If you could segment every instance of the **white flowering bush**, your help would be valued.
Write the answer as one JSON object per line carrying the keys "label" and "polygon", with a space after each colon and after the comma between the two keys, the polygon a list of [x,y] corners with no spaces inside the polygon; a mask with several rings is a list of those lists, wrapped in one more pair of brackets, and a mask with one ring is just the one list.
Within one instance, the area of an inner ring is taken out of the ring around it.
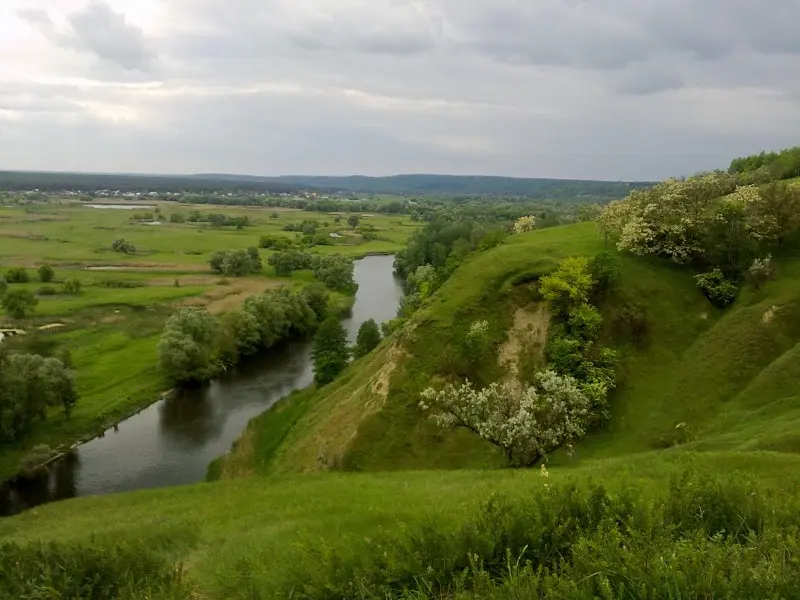
{"label": "white flowering bush", "polygon": [[494,383],[482,389],[476,389],[469,381],[458,387],[449,386],[439,392],[430,387],[421,394],[420,408],[428,413],[441,428],[461,427],[470,430],[502,450],[511,466],[527,466],[535,464],[550,452],[562,447],[571,448],[571,444],[583,437],[589,414],[590,402],[574,378],[560,375],[550,370],[536,374],[533,385],[516,394],[509,385]]}
{"label": "white flowering bush", "polygon": [[759,288],[766,281],[774,275],[774,266],[771,254],[763,258],[756,258],[749,268],[749,272],[756,284],[756,287]]}
{"label": "white flowering bush", "polygon": [[535,230],[536,224],[536,218],[531,215],[521,217],[515,221],[514,226],[514,233],[517,234],[529,232]]}

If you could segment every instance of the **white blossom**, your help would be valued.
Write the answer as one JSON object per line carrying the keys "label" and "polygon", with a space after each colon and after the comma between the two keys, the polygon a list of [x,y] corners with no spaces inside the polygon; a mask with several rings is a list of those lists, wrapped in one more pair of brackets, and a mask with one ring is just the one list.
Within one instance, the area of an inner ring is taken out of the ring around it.
{"label": "white blossom", "polygon": [[533,385],[517,394],[507,385],[494,383],[482,389],[475,389],[469,381],[459,387],[449,386],[440,392],[428,387],[422,394],[421,409],[430,413],[433,419],[441,428],[465,427],[502,449],[511,464],[524,465],[533,464],[550,452],[579,439],[584,435],[589,413],[590,402],[575,379],[548,370],[537,374]]}
{"label": "white blossom", "polygon": [[530,215],[528,216],[524,216],[517,219],[514,225],[514,231],[516,234],[528,232],[535,230],[536,222],[535,216]]}

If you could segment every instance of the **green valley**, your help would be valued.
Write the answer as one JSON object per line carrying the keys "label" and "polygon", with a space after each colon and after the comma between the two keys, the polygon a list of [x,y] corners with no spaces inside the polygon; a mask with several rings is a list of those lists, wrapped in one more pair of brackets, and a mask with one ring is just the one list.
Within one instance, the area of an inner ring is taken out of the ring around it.
{"label": "green valley", "polygon": [[[252,420],[232,448],[209,466],[207,483],[52,503],[0,521],[0,593],[12,597],[90,597],[183,599],[338,598],[797,598],[800,587],[800,195],[793,150],[734,161],[730,169],[635,189],[625,198],[587,210],[583,218],[543,228],[535,215],[486,218],[459,214],[458,203],[421,223],[398,216],[373,217],[386,241],[313,248],[314,253],[397,251],[395,269],[407,281],[397,318],[382,324],[383,339],[374,349],[354,359],[331,383],[295,391]],[[256,230],[277,234],[269,221],[253,215],[254,227],[222,233],[182,224],[162,247],[155,231],[103,214],[149,255],[132,259],[123,277],[148,281],[138,302],[168,305],[227,287],[217,282],[189,285],[205,261],[182,250],[246,249]],[[157,340],[155,330],[130,343],[146,327],[135,320],[142,311],[111,295],[101,305],[127,311],[132,320],[100,335],[69,328],[50,335],[136,357]],[[78,348],[72,352],[83,392],[98,394],[114,359],[97,360]],[[97,306],[63,304],[36,317],[73,315],[75,323],[109,316]],[[93,254],[65,243],[67,260],[83,265]],[[16,224],[32,234],[69,222]],[[61,272],[70,268],[49,249],[39,255]],[[240,279],[267,286],[278,277],[269,273]],[[180,287],[155,284],[156,278],[186,278]],[[301,269],[289,283],[299,287],[311,280]],[[302,213],[280,213],[279,221],[300,222]],[[142,274],[143,262],[172,270]],[[84,269],[69,275],[93,285]]]}

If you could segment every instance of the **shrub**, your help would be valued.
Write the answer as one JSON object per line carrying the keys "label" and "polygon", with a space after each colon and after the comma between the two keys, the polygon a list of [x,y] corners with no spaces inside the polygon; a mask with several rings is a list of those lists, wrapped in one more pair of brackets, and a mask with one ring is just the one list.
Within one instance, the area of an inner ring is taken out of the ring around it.
{"label": "shrub", "polygon": [[771,254],[761,259],[755,259],[749,268],[749,272],[755,284],[757,289],[760,289],[761,285],[773,277],[775,270]]}
{"label": "shrub", "polygon": [[144,287],[145,283],[139,280],[131,280],[119,279],[110,277],[96,279],[93,284],[103,288],[126,289],[130,289]]}
{"label": "shrub", "polygon": [[0,299],[0,303],[9,316],[15,319],[22,319],[29,315],[35,308],[38,302],[33,293],[27,290],[18,289],[7,291]]}
{"label": "shrub", "polygon": [[8,284],[5,278],[4,277],[0,277],[0,296],[1,296],[6,292],[8,288]]}
{"label": "shrub", "polygon": [[42,296],[49,296],[56,295],[57,291],[54,287],[50,286],[42,286],[36,291],[37,295]]}
{"label": "shrub", "polygon": [[213,253],[208,261],[212,269],[227,276],[234,276],[241,277],[262,271],[262,262],[258,251],[254,246],[246,250],[218,251]]}
{"label": "shrub", "polygon": [[713,271],[696,275],[695,279],[698,289],[708,298],[711,303],[720,308],[723,308],[733,302],[736,298],[738,291],[737,287],[732,283],[726,279],[722,272],[718,269],[714,269]]}
{"label": "shrub", "polygon": [[596,289],[601,292],[606,292],[612,289],[618,281],[621,274],[621,262],[617,254],[606,251],[595,255],[590,264],[590,271],[595,284]]}
{"label": "shrub", "polygon": [[40,282],[47,283],[51,282],[54,278],[55,274],[54,270],[49,264],[43,264],[39,266],[37,271],[39,280]]}
{"label": "shrub", "polygon": [[550,302],[551,308],[555,315],[567,315],[573,307],[585,304],[588,300],[590,291],[593,283],[587,259],[583,257],[569,257],[560,263],[557,269],[550,275],[541,278],[539,287],[541,295]]}
{"label": "shrub", "polygon": [[260,238],[259,243],[259,247],[265,249],[270,249],[279,251],[286,250],[294,244],[291,239],[287,237],[278,235],[265,235]]}
{"label": "shrub", "polygon": [[515,221],[514,226],[514,233],[518,234],[527,232],[534,231],[536,227],[536,217],[532,216],[525,216],[521,217]]}
{"label": "shrub", "polygon": [[30,276],[27,270],[23,267],[12,267],[7,271],[5,279],[9,283],[26,283],[30,281]]}
{"label": "shrub", "polygon": [[132,254],[136,252],[135,246],[130,242],[124,239],[117,239],[112,242],[111,247],[112,251],[120,253],[128,254]]}

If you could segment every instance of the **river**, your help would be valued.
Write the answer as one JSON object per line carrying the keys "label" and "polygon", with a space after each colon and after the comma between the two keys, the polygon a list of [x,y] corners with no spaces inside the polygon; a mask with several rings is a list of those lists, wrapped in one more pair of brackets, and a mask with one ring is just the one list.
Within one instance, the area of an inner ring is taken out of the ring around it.
{"label": "river", "polygon": [[[310,339],[288,343],[278,350],[250,360],[225,376],[200,389],[184,390],[169,398],[157,402],[78,448],[76,452],[52,465],[49,474],[31,482],[6,484],[0,490],[0,515],[13,514],[40,504],[69,498],[194,483],[204,480],[209,463],[229,450],[251,419],[294,390],[306,387],[314,381]],[[392,275],[393,256],[371,256],[356,261],[354,277],[359,287],[351,314],[343,322],[352,343],[362,322],[371,318],[379,322],[394,318],[402,293],[400,282]]]}

